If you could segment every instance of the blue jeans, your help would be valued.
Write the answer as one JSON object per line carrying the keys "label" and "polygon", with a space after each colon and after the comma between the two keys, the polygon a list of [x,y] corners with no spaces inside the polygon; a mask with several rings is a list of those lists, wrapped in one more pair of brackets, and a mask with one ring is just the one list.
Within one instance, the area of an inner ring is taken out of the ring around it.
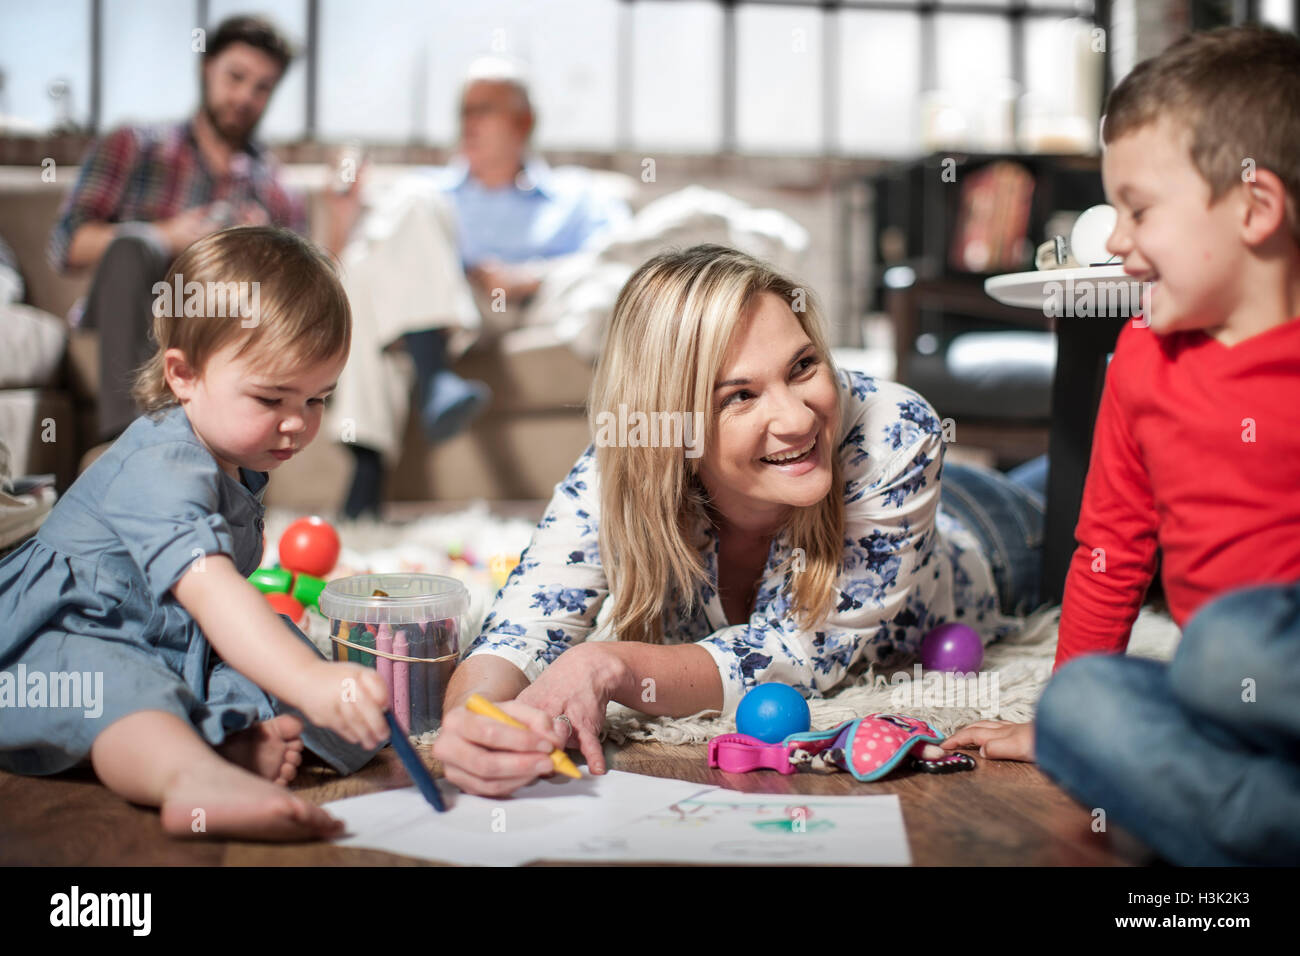
{"label": "blue jeans", "polygon": [[1120,656],[1088,656],[1069,661],[1050,681],[1036,711],[1036,753],[1040,767],[1086,807],[1104,809],[1109,820],[1126,828],[1169,861],[1183,865],[1300,864],[1300,584],[1243,588],[1209,602],[1189,621],[1171,663]]}
{"label": "blue jeans", "polygon": [[1038,606],[1041,576],[1042,546],[1045,510],[1040,480],[1045,484],[1046,460],[1045,455],[1008,474],[987,468],[945,461],[942,471],[941,508],[956,518],[976,536],[991,566],[998,593],[1001,610],[1007,614],[1022,615]]}

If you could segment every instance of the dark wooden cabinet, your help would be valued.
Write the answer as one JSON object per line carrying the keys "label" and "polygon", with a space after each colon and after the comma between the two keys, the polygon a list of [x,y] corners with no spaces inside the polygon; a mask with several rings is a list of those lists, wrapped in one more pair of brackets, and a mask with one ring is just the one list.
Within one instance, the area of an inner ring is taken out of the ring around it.
{"label": "dark wooden cabinet", "polygon": [[[1001,305],[984,293],[984,282],[990,275],[1033,269],[1033,249],[1047,237],[1052,218],[1061,212],[1078,212],[1104,201],[1098,158],[1088,156],[995,154],[946,152],[892,165],[866,179],[871,195],[873,251],[867,300],[872,310],[888,312],[894,329],[898,380],[926,394],[942,415],[951,415],[965,426],[963,439],[991,450],[1003,468],[1047,451],[1052,381],[1045,379],[1034,395],[995,408],[962,402],[962,383],[944,381],[944,355],[954,339],[966,332],[1051,331],[1053,321],[1040,312]],[[997,162],[1012,162],[1025,169],[1032,181],[1026,225],[1013,260],[990,271],[969,271],[953,264],[953,245],[962,221],[963,196],[973,174]]]}

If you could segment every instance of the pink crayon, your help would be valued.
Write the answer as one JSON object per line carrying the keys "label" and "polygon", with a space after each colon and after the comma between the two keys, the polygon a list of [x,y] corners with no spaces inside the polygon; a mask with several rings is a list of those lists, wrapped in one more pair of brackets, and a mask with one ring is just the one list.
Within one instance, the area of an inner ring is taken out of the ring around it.
{"label": "pink crayon", "polygon": [[[410,734],[409,663],[403,660],[393,661],[393,687],[392,710],[396,719],[404,732]],[[392,638],[392,652],[399,657],[408,657],[408,643],[406,635],[400,628]]]}
{"label": "pink crayon", "polygon": [[[394,661],[387,657],[376,654],[376,668],[378,673],[384,680],[388,688],[390,704],[394,698]],[[376,650],[384,654],[393,654],[393,640],[390,628],[387,623],[381,623],[378,627],[376,638]]]}

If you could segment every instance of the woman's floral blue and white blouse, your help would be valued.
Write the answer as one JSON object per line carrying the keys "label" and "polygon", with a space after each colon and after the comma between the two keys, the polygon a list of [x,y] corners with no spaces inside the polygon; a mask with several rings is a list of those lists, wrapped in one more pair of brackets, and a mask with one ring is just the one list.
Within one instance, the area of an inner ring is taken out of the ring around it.
{"label": "woman's floral blue and white blouse", "polygon": [[[856,664],[898,665],[914,656],[925,633],[943,622],[959,619],[978,630],[987,642],[1010,631],[1015,623],[999,612],[993,575],[976,539],[956,518],[939,509],[943,446],[941,425],[930,405],[912,389],[843,369],[839,373],[843,413],[838,448],[844,474],[845,532],[843,559],[833,610],[816,630],[799,630],[789,610],[790,571],[781,572],[791,547],[784,532],[773,541],[750,619],[737,625],[727,622],[717,590],[717,534],[704,526],[707,583],[700,585],[694,612],[679,608],[664,615],[664,643],[697,642],[715,658],[724,688],[724,713],[733,712],[742,696],[758,682],[781,681],[814,698],[835,687]],[[520,562],[498,594],[468,654],[494,654],[511,661],[532,681],[562,652],[592,635],[609,590],[598,547],[599,495],[594,448],[589,446],[557,489]]]}

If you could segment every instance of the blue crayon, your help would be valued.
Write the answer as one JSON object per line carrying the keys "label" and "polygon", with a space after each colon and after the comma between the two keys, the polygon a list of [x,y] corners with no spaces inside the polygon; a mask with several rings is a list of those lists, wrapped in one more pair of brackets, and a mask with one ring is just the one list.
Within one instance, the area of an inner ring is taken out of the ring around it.
{"label": "blue crayon", "polygon": [[411,778],[426,800],[439,812],[445,812],[445,806],[436,784],[428,770],[419,759],[418,755],[407,739],[404,730],[391,711],[386,711],[385,716],[389,726],[391,743]]}

